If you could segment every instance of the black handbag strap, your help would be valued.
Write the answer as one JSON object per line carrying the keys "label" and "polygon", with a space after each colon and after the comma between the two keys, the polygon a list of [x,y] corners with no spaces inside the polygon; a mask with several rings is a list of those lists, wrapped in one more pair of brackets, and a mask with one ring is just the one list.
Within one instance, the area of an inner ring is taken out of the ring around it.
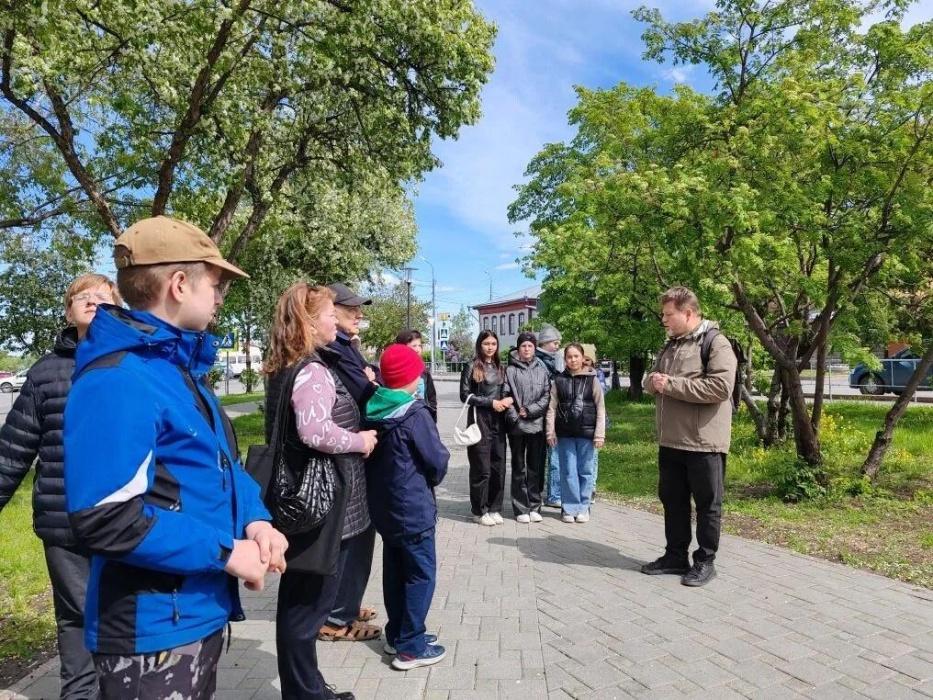
{"label": "black handbag strap", "polygon": [[294,383],[298,375],[314,358],[305,358],[297,363],[289,372],[281,386],[279,400],[274,417],[271,435],[276,458],[284,447],[285,431],[288,421],[287,417],[293,391]]}

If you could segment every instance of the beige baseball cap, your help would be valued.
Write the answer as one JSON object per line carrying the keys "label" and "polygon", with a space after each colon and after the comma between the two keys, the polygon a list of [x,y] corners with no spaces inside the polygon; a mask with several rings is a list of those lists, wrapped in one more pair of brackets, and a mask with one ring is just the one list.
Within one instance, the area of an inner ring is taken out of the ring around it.
{"label": "beige baseball cap", "polygon": [[117,239],[114,245],[114,261],[118,269],[140,266],[169,263],[205,262],[223,270],[226,276],[248,278],[245,272],[223,259],[219,249],[206,233],[194,225],[184,221],[165,216],[157,216],[138,221],[125,230]]}

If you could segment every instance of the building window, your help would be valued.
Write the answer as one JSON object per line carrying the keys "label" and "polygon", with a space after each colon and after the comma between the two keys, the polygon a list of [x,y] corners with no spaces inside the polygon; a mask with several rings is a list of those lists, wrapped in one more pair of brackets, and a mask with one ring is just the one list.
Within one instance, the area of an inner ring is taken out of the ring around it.
{"label": "building window", "polygon": [[497,333],[497,316],[493,316],[492,319],[492,327],[491,329],[493,333]]}
{"label": "building window", "polygon": [[518,317],[518,328],[520,331],[524,324],[524,312],[519,312]]}
{"label": "building window", "polygon": [[515,315],[514,313],[509,313],[509,335],[514,335],[515,331],[514,327]]}
{"label": "building window", "polygon": [[534,310],[530,308],[528,310],[528,317],[529,323],[533,317],[533,314]]}
{"label": "building window", "polygon": [[506,318],[505,314],[501,314],[499,318],[500,318],[499,322],[500,328],[500,333],[504,335],[506,330]]}
{"label": "building window", "polygon": [[483,330],[487,330],[489,327],[489,316],[484,314],[483,319]]}

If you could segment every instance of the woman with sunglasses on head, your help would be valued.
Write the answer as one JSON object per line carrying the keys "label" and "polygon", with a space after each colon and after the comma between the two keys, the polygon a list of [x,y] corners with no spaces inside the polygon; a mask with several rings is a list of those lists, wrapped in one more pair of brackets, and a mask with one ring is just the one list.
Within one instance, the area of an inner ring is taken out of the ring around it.
{"label": "woman with sunglasses on head", "polygon": [[500,361],[498,337],[492,330],[484,330],[477,336],[474,360],[463,369],[460,381],[460,400],[474,408],[468,414],[468,424],[478,423],[482,437],[479,442],[467,448],[469,464],[470,500],[474,521],[481,525],[490,526],[504,523],[501,515],[506,467],[506,433],[504,413],[514,402],[513,398],[505,396],[505,371]]}
{"label": "woman with sunglasses on head", "polygon": [[68,521],[64,487],[63,414],[74,371],[76,346],[85,336],[100,303],[122,305],[123,301],[114,283],[105,276],[91,273],[78,276],[69,286],[64,297],[64,313],[67,326],[57,337],[53,350],[35,363],[28,372],[27,378],[0,432],[0,510],[6,505],[36,460],[36,475],[33,487],[33,515],[35,532],[43,542],[47,566],[51,580],[60,660],[61,698],[98,698],[98,684],[93,660],[84,642],[84,612],[86,585],[90,569],[90,555],[78,546]]}

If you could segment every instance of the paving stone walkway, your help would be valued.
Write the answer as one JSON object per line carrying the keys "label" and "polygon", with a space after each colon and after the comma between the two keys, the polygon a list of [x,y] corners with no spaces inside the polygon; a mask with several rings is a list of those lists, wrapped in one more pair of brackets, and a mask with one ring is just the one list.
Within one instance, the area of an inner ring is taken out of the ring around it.
{"label": "paving stone walkway", "polygon": [[[437,590],[428,624],[448,650],[447,658],[436,666],[403,673],[393,671],[377,643],[321,643],[320,658],[325,678],[339,689],[353,689],[358,698],[456,700],[478,699],[663,698],[690,696],[721,698],[933,698],[933,591],[740,538],[724,536],[717,566],[720,576],[704,589],[685,588],[675,576],[647,577],[636,571],[641,563],[657,556],[663,542],[663,524],[658,516],[599,501],[589,524],[563,524],[555,511],[546,511],[544,523],[523,526],[510,519],[502,526],[486,528],[473,524],[468,513],[466,451],[454,448],[450,475],[437,494],[441,517],[438,528],[439,572]],[[249,621],[235,625],[231,649],[221,659],[218,698],[278,698],[274,634],[275,584],[261,594],[245,596]],[[13,688],[7,697],[58,698],[57,664],[53,660]],[[439,382],[442,435],[449,438],[458,407],[453,382]],[[365,601],[381,606],[379,551]]]}

